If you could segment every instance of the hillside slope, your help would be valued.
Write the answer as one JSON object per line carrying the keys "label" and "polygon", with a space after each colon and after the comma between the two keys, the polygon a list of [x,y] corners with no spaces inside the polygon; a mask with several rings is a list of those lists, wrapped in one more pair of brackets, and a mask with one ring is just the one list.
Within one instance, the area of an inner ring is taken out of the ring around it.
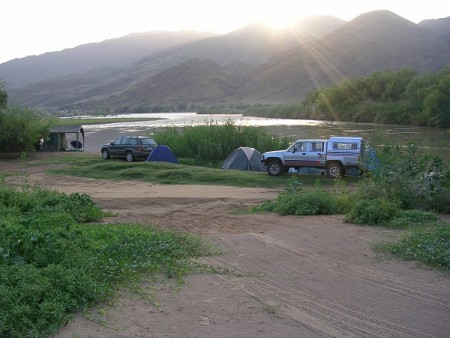
{"label": "hillside slope", "polygon": [[428,29],[419,26],[387,11],[376,11],[359,16],[322,39],[315,40],[290,51],[279,55],[257,71],[240,90],[235,98],[261,102],[274,102],[299,101],[310,91],[339,82],[344,79],[365,76],[377,70],[390,70],[395,71],[406,67],[413,69],[419,73],[436,71],[450,64],[450,46],[445,39]]}
{"label": "hillside slope", "polygon": [[287,103],[300,102],[308,92],[340,82],[344,79],[365,76],[377,71],[389,70],[394,71],[407,67],[421,73],[437,71],[450,64],[450,34],[445,33],[450,21],[445,20],[429,28],[425,24],[417,25],[389,11],[376,11],[361,15],[347,23],[333,17],[316,17],[295,26],[294,30],[273,30],[259,23],[253,24],[223,36],[212,37],[157,51],[123,68],[112,70],[97,69],[85,74],[51,79],[9,91],[11,101],[43,110],[90,110],[129,111],[136,107],[147,107],[166,105],[182,106],[187,104],[198,105],[217,103]]}
{"label": "hillside slope", "polygon": [[34,82],[46,80],[68,75],[82,74],[100,68],[108,70],[122,68],[152,53],[182,44],[216,35],[210,32],[196,32],[190,31],[172,32],[157,31],[132,34],[118,38],[106,40],[102,42],[86,44],[56,52],[51,52],[36,56],[29,56],[24,58],[16,59],[0,64],[0,78],[11,87],[20,87]]}

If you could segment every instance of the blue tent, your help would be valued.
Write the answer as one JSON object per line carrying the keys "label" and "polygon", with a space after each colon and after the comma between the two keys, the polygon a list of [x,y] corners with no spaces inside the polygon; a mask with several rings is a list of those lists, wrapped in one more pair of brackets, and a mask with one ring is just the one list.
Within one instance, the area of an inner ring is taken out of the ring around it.
{"label": "blue tent", "polygon": [[146,160],[146,161],[157,162],[166,162],[170,163],[179,164],[178,163],[177,159],[172,151],[168,146],[162,145],[158,145],[149,155]]}

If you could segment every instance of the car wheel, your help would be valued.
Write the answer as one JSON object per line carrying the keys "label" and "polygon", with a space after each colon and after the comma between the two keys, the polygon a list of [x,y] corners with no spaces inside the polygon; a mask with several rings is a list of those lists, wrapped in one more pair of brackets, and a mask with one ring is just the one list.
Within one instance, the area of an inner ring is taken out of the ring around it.
{"label": "car wheel", "polygon": [[280,176],[284,171],[283,164],[279,161],[272,161],[268,163],[267,167],[267,171],[270,176]]}
{"label": "car wheel", "polygon": [[132,152],[131,151],[127,151],[126,156],[126,161],[130,162],[134,161],[134,156]]}
{"label": "car wheel", "polygon": [[102,149],[101,154],[102,154],[102,158],[106,160],[106,159],[110,159],[110,155],[108,150],[106,149]]}
{"label": "car wheel", "polygon": [[345,171],[341,164],[337,162],[330,162],[326,167],[326,173],[329,178],[339,178],[344,176],[345,175]]}

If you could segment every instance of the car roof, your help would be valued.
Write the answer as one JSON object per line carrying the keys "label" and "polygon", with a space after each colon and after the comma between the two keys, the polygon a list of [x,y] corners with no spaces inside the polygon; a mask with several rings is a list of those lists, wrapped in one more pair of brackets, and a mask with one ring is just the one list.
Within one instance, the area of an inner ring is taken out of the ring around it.
{"label": "car roof", "polygon": [[132,138],[149,138],[151,137],[143,136],[121,136],[119,137]]}
{"label": "car roof", "polygon": [[322,139],[298,139],[300,140],[296,140],[295,143],[298,142],[325,142],[328,140]]}

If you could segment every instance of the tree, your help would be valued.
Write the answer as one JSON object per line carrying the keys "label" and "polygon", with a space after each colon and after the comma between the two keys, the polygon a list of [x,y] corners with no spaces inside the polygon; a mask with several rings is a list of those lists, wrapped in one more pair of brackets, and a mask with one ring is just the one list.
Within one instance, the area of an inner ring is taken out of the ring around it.
{"label": "tree", "polygon": [[450,74],[447,75],[440,79],[440,80],[433,90],[427,96],[424,101],[424,113],[429,117],[428,124],[434,127],[450,127]]}
{"label": "tree", "polygon": [[2,152],[18,152],[34,150],[35,144],[41,138],[47,135],[52,121],[41,117],[32,110],[8,106],[1,110],[0,111],[0,148]]}
{"label": "tree", "polygon": [[2,108],[6,107],[8,98],[8,95],[6,91],[2,82],[0,80],[0,108]]}

